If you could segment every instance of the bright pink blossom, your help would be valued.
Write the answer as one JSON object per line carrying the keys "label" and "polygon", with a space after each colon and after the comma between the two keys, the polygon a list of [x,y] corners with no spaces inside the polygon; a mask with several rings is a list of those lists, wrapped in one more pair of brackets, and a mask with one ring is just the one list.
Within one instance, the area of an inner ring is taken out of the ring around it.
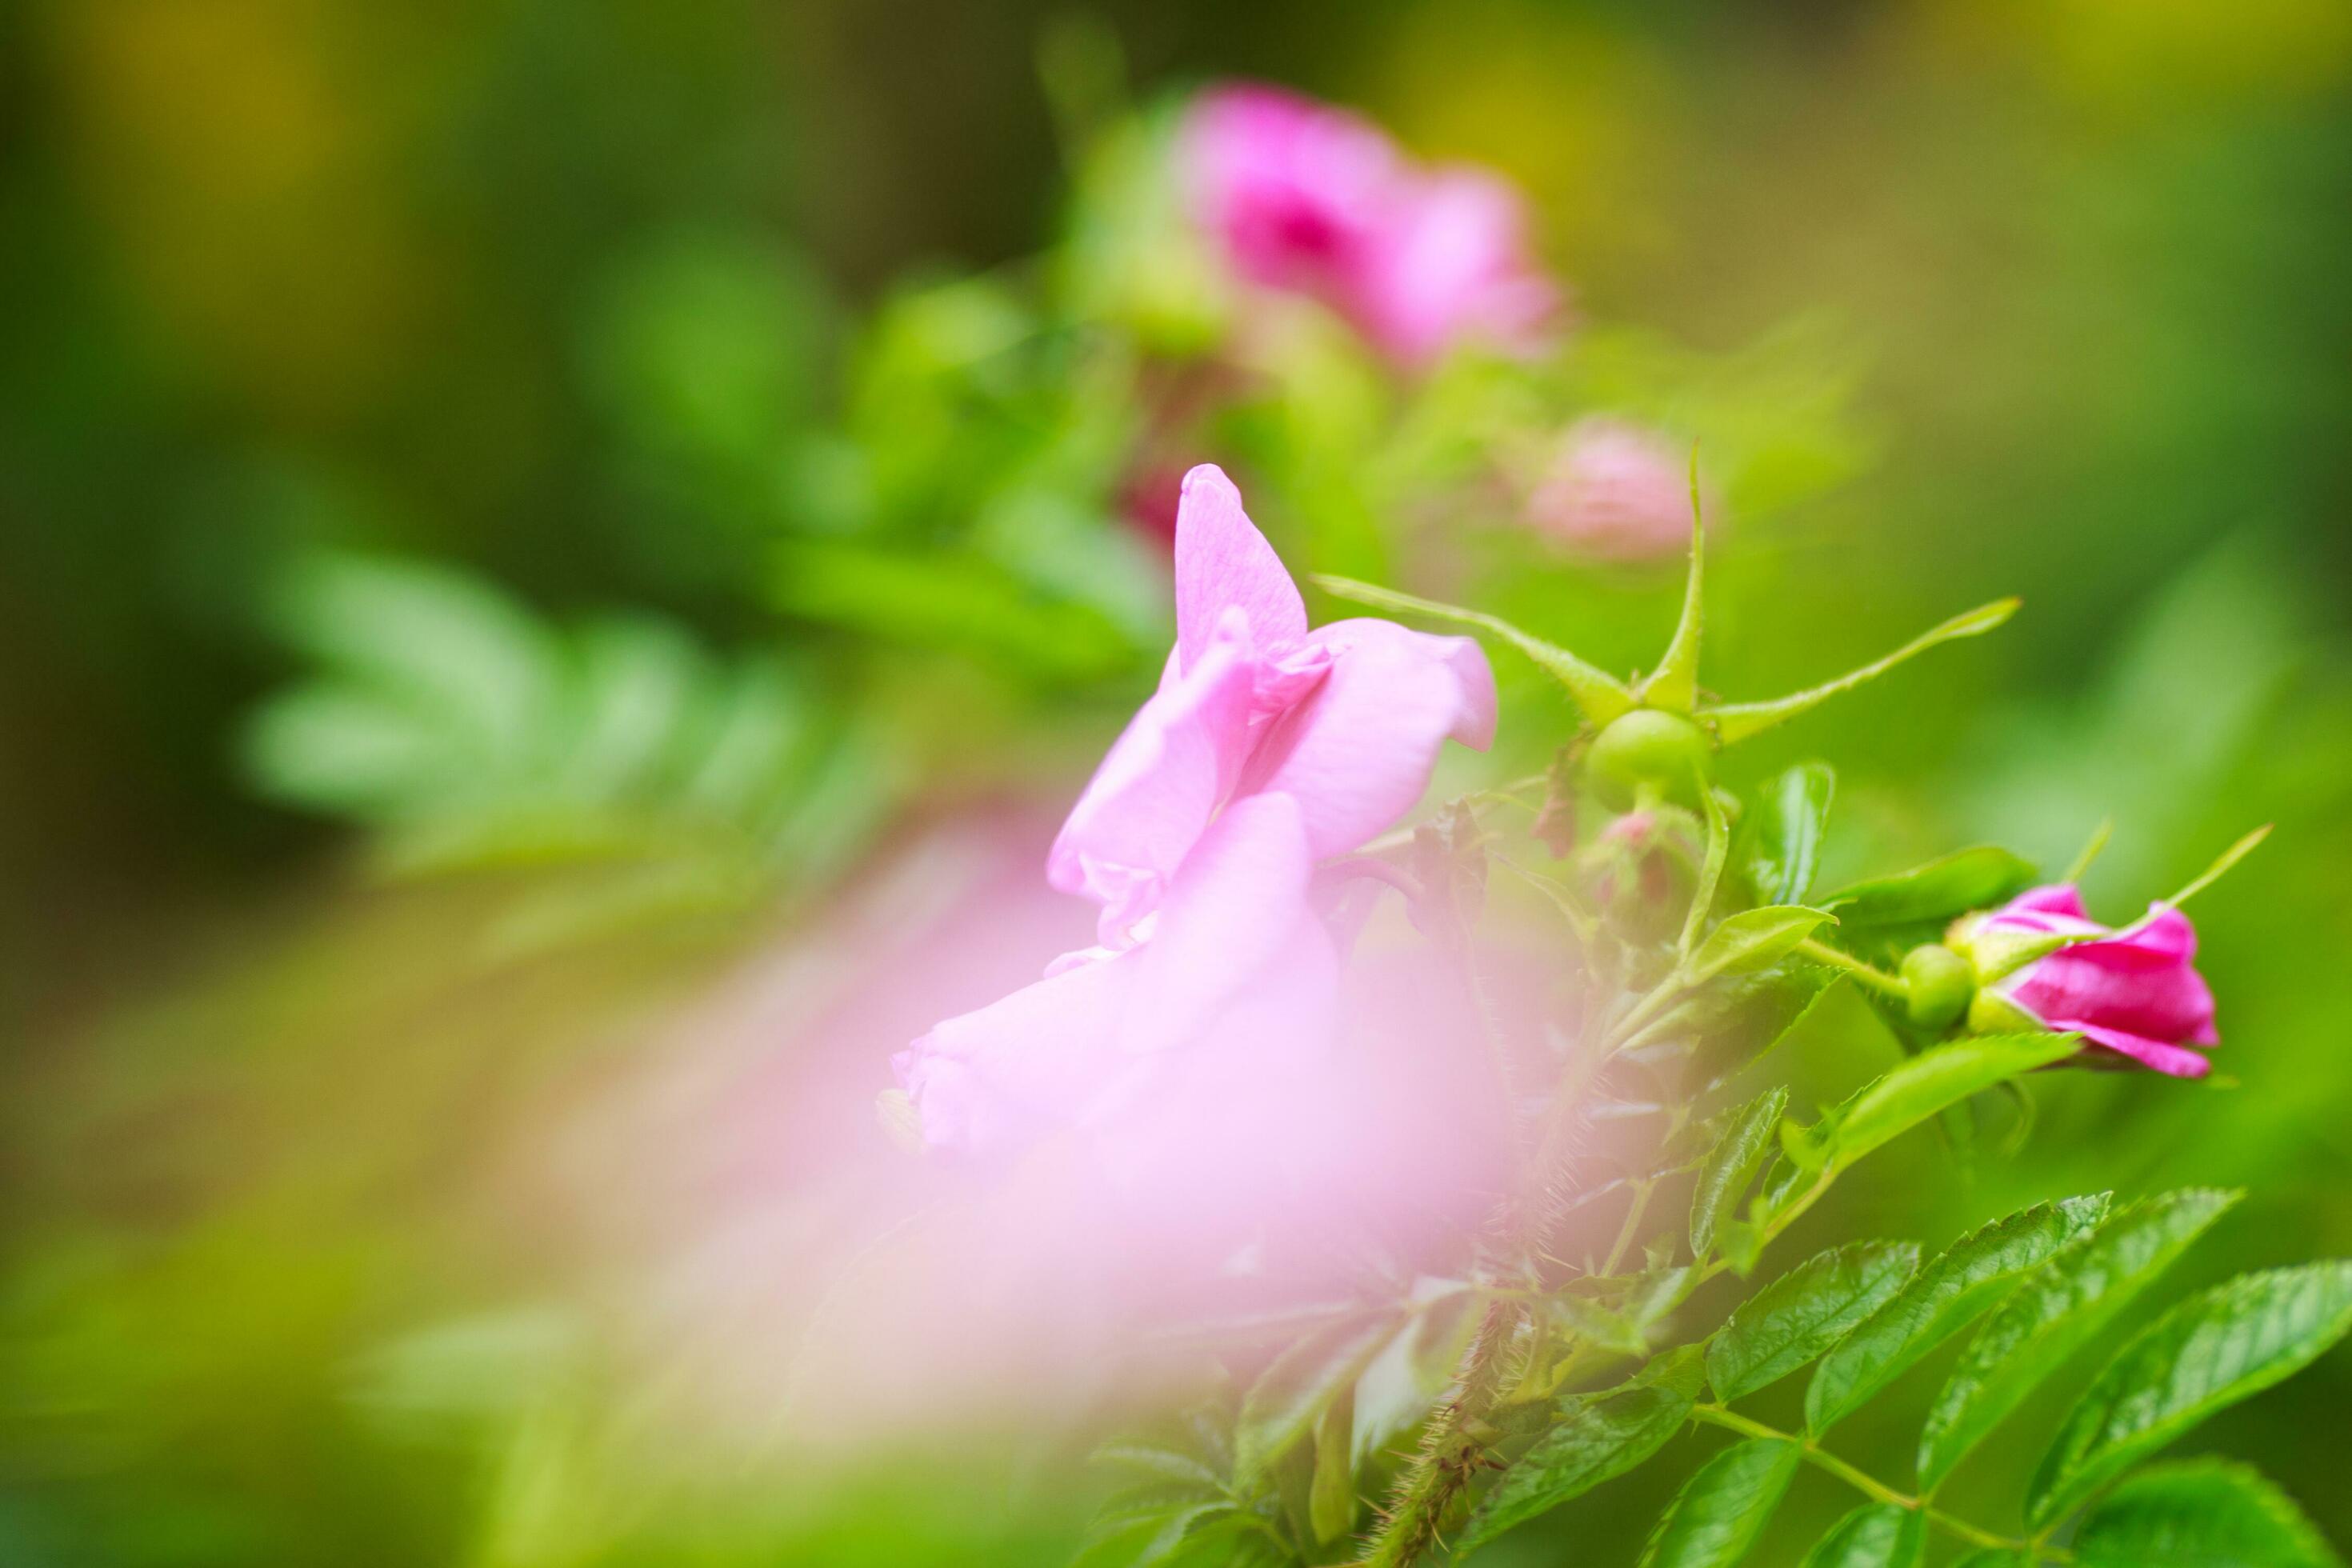
{"label": "bright pink blossom", "polygon": [[1384,353],[1406,365],[1426,365],[1459,342],[1474,338],[1512,352],[1538,351],[1561,311],[1560,289],[1532,259],[1525,203],[1507,183],[1475,167],[1419,167],[1374,126],[1353,114],[1267,86],[1234,85],[1207,91],[1192,107],[1181,135],[1184,170],[1198,220],[1220,241],[1234,271],[1255,283],[1315,295],[1343,315]]}
{"label": "bright pink blossom", "polygon": [[1642,560],[1679,553],[1688,545],[1692,524],[1687,458],[1650,430],[1603,416],[1580,420],[1568,430],[1529,499],[1528,514],[1541,531],[1582,553],[1615,560]]}
{"label": "bright pink blossom", "polygon": [[1178,637],[1158,689],[1114,744],[1068,817],[1047,858],[1050,884],[1098,904],[1098,946],[1055,961],[1045,980],[991,1006],[938,1026],[897,1061],[931,1143],[976,1150],[1006,1147],[1048,1129],[1118,1126],[1128,1154],[1156,1141],[1136,1131],[1132,1112],[1170,1127],[1192,1087],[1282,1072],[1319,1054],[1336,1005],[1333,942],[1307,898],[1316,861],[1356,848],[1394,823],[1418,800],[1446,738],[1483,749],[1492,739],[1496,693],[1484,655],[1470,639],[1427,636],[1377,619],[1349,619],[1309,629],[1299,592],[1220,469],[1203,465],[1185,478],[1174,551]]}
{"label": "bright pink blossom", "polygon": [[2217,1044],[2212,992],[2193,966],[2197,935],[2188,917],[2168,905],[2152,906],[2147,918],[2121,931],[2111,931],[2089,920],[2075,887],[2062,885],[2032,889],[1986,919],[1989,929],[2032,934],[2094,937],[2042,956],[2000,984],[1999,993],[2053,1030],[2078,1033],[2099,1047],[2168,1075],[2194,1078],[2209,1072],[2210,1063],[2200,1048]]}

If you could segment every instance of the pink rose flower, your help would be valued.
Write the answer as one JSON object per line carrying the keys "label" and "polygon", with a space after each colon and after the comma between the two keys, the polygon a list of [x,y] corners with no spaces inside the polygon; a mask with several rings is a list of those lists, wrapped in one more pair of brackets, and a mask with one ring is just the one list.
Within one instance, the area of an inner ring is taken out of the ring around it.
{"label": "pink rose flower", "polygon": [[[1584,553],[1623,562],[1679,554],[1690,539],[1692,508],[1686,454],[1679,453],[1652,431],[1606,416],[1579,420],[1562,437],[1556,457],[1529,498],[1528,516],[1543,532]],[[1717,510],[1711,503],[1706,508],[1711,527]]]}
{"label": "pink rose flower", "polygon": [[2179,909],[2155,905],[2145,919],[2117,932],[2089,920],[2075,887],[2062,884],[2031,890],[1985,919],[1987,928],[2033,934],[2097,937],[2052,952],[2000,982],[1996,992],[2054,1031],[2078,1033],[2098,1047],[2171,1077],[2202,1077],[2210,1068],[2200,1048],[2217,1044],[2212,993],[2193,966],[2197,942],[2193,924]]}
{"label": "pink rose flower", "polygon": [[1379,619],[1348,619],[1310,630],[1297,589],[1220,469],[1202,465],[1185,477],[1174,545],[1178,636],[1159,687],[1111,748],[1048,853],[1049,884],[1097,904],[1097,946],[1057,960],[1042,981],[990,1006],[938,1026],[896,1060],[931,1144],[976,1151],[1009,1147],[1048,1130],[1118,1127],[1123,1159],[1184,1135],[1196,1086],[1213,1085],[1213,1101],[1240,1105],[1232,1085],[1289,1076],[1321,1052],[1336,1006],[1337,951],[1309,896],[1317,860],[1354,849],[1391,826],[1419,799],[1445,739],[1483,749],[1492,739],[1496,704],[1491,671],[1475,641],[1421,634]]}
{"label": "pink rose flower", "polygon": [[1237,84],[1207,91],[1192,107],[1181,133],[1181,154],[1197,219],[1221,244],[1234,270],[1254,283],[1316,296],[1346,318],[1383,353],[1407,366],[1425,366],[1462,340],[1478,339],[1517,353],[1538,352],[1561,311],[1561,290],[1532,260],[1525,205],[1516,191],[1498,177],[1470,167],[1423,168],[1410,162],[1378,129],[1358,116],[1270,87]]}

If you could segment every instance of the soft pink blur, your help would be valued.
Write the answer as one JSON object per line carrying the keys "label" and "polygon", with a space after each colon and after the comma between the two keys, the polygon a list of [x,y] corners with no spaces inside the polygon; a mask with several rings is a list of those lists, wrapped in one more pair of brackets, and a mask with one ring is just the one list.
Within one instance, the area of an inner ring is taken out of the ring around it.
{"label": "soft pink blur", "polygon": [[[1221,472],[1202,467],[1187,477],[1174,554],[1179,637],[1158,690],[1115,744],[1046,856],[1054,889],[1036,875],[1038,838],[1014,818],[945,829],[869,873],[783,963],[748,979],[743,994],[680,1030],[695,1048],[655,1053],[651,1081],[624,1084],[574,1130],[580,1184],[619,1279],[657,1281],[623,1314],[648,1376],[705,1424],[733,1411],[751,1437],[848,1452],[857,1442],[984,1415],[1014,1388],[1030,1419],[1146,1386],[1165,1368],[1138,1349],[1137,1328],[1346,1296],[1367,1265],[1332,1237],[1376,1234],[1392,1249],[1384,1267],[1416,1275],[1460,1268],[1450,1249],[1501,1193],[1507,1103],[1458,972],[1409,933],[1390,889],[1328,862],[1384,830],[1414,805],[1447,738],[1484,746],[1495,722],[1492,679],[1475,644],[1363,619],[1309,629],[1297,588]],[[920,1030],[897,1064],[931,1152],[910,1155],[887,1140],[872,1115],[875,1064]],[[1491,1015],[1529,1051],[1546,969],[1488,976]]]}
{"label": "soft pink blur", "polygon": [[1403,156],[1381,131],[1358,116],[1274,88],[1244,83],[1211,89],[1194,101],[1183,128],[1181,153],[1194,210],[1238,274],[1256,284],[1313,295],[1343,315],[1385,354],[1408,366],[1425,366],[1459,343],[1473,340],[1511,353],[1540,353],[1563,314],[1561,290],[1533,258],[1526,205],[1515,188],[1488,172],[1464,166],[1421,167]]}
{"label": "soft pink blur", "polygon": [[[1678,452],[1655,432],[1616,419],[1595,416],[1580,421],[1565,433],[1530,496],[1527,515],[1542,532],[1580,553],[1622,562],[1679,555],[1687,546],[1692,530],[1692,505],[1686,453]],[[1706,506],[1709,526],[1715,526],[1720,508],[1710,501]]]}
{"label": "soft pink blur", "polygon": [[[664,1027],[661,1048],[625,1055],[540,1146],[536,1184],[574,1231],[615,1364],[664,1459],[686,1442],[788,1452],[808,1476],[908,1436],[985,1426],[1014,1407],[1030,1431],[1121,1398],[1150,1399],[1156,1380],[1190,1365],[1181,1342],[1154,1352],[1139,1331],[1347,1298],[1368,1263],[1332,1237],[1378,1235],[1394,1269],[1430,1276],[1459,1272],[1458,1246],[1503,1191],[1507,1111],[1454,971],[1412,929],[1390,889],[1359,880],[1374,906],[1338,980],[1330,1039],[1309,1082],[1252,1061],[1230,1063],[1267,1091],[1229,1106],[1211,1098],[1214,1074],[1174,1085],[1166,1130],[1194,1134],[1185,1148],[1126,1152],[1173,1162],[1160,1182],[1107,1168],[1092,1140],[1051,1133],[989,1163],[910,1155],[886,1138],[873,1117],[874,1063],[932,1018],[998,995],[1091,924],[1081,903],[1048,890],[1035,874],[1046,826],[1019,813],[984,812],[933,826],[871,866],[832,908]],[[1538,1059],[1549,963],[1503,952],[1485,968],[1486,1011],[1505,1049]]]}
{"label": "soft pink blur", "polygon": [[[2198,939],[2189,919],[2175,908],[2157,904],[2146,918],[2123,931],[2060,949],[2029,964],[2000,985],[2000,993],[2054,1030],[2079,1033],[2102,1051],[2172,1076],[2200,1078],[2210,1069],[2201,1048],[2218,1043],[2211,991],[2193,965]],[[1987,927],[2034,934],[2094,936],[2109,931],[2089,919],[2074,886],[2060,885],[2032,889],[1986,919]]]}

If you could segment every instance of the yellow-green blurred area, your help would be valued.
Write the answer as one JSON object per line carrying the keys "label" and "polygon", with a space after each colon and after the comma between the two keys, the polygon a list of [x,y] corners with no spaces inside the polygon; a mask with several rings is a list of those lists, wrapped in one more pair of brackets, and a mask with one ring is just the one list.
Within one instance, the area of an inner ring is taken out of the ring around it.
{"label": "yellow-green blurred area", "polygon": [[[1740,466],[1714,582],[1708,669],[1754,698],[1822,679],[1973,603],[2021,593],[2019,618],[1742,751],[1743,778],[1818,754],[1839,768],[1831,882],[1990,840],[2058,868],[2110,817],[2089,900],[2119,921],[2265,820],[2274,838],[2197,906],[2231,1088],[2095,1073],[2051,1079],[2026,1146],[1959,1178],[1924,1141],[1810,1223],[1945,1241],[1981,1218],[2057,1194],[2242,1184],[2251,1197],[2184,1279],[2352,1251],[2352,10],[2336,0],[2020,0],[1044,4],[1034,0],[22,0],[0,26],[0,1562],[47,1564],[1034,1564],[1065,1561],[1096,1499],[1084,1421],[1003,1401],[811,1458],[777,1414],[812,1374],[792,1345],[868,1241],[804,1186],[845,1168],[887,1194],[897,1176],[869,1105],[919,1016],[835,1026],[916,972],[1012,975],[1055,950],[1045,937],[969,961],[946,952],[957,912],[1065,936],[1029,858],[1166,647],[1160,546],[1118,514],[1139,383],[1092,353],[1039,252],[1083,258],[1119,165],[1100,128],[1207,79],[1262,77],[1363,109],[1416,153],[1489,163],[1522,183],[1593,339],[1567,356],[1581,398],[1637,404]],[[1324,402],[1238,417],[1231,462],[1292,560],[1478,604],[1622,670],[1660,643],[1676,585],[1645,572],[1538,569],[1496,517],[1391,519],[1299,428],[1355,408],[1351,363]],[[2339,1541],[2352,1541],[2340,1454],[2352,1366],[2340,1353],[2195,1439],[2263,1466]],[[1669,1479],[1644,1472],[1494,1548],[1493,1563],[1632,1562]],[[1570,716],[1502,655],[1507,763],[1541,763]],[[1832,1020],[1800,1053],[1801,1094],[1838,1095],[1884,1044]],[[1792,1563],[1845,1500],[1805,1484],[1758,1560]],[[1998,1509],[2039,1451],[2023,1442],[1972,1466],[1948,1495]],[[1916,1403],[1851,1425],[1853,1451],[1907,1452]]]}

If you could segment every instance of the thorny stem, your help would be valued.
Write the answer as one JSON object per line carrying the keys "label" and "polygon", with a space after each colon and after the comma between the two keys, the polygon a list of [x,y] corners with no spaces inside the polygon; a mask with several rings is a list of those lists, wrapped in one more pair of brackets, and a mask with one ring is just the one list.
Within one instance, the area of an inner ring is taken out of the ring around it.
{"label": "thorny stem", "polygon": [[2003,1536],[1936,1509],[1924,1498],[1900,1492],[1820,1447],[1815,1438],[1767,1426],[1717,1404],[1701,1403],[1691,1408],[1694,1418],[1751,1437],[1795,1443],[1806,1460],[1879,1502],[1921,1512],[1931,1524],[1975,1546],[2035,1554],[2064,1563],[2072,1560],[2069,1553],[2041,1542]]}
{"label": "thorny stem", "polygon": [[1516,1303],[1492,1302],[1466,1353],[1457,1393],[1433,1418],[1415,1461],[1402,1479],[1382,1522],[1358,1568],[1410,1568],[1438,1539],[1439,1525],[1476,1469],[1485,1463],[1485,1443],[1465,1429],[1472,1420],[1484,1415],[1502,1381],[1502,1362],[1523,1311]]}

